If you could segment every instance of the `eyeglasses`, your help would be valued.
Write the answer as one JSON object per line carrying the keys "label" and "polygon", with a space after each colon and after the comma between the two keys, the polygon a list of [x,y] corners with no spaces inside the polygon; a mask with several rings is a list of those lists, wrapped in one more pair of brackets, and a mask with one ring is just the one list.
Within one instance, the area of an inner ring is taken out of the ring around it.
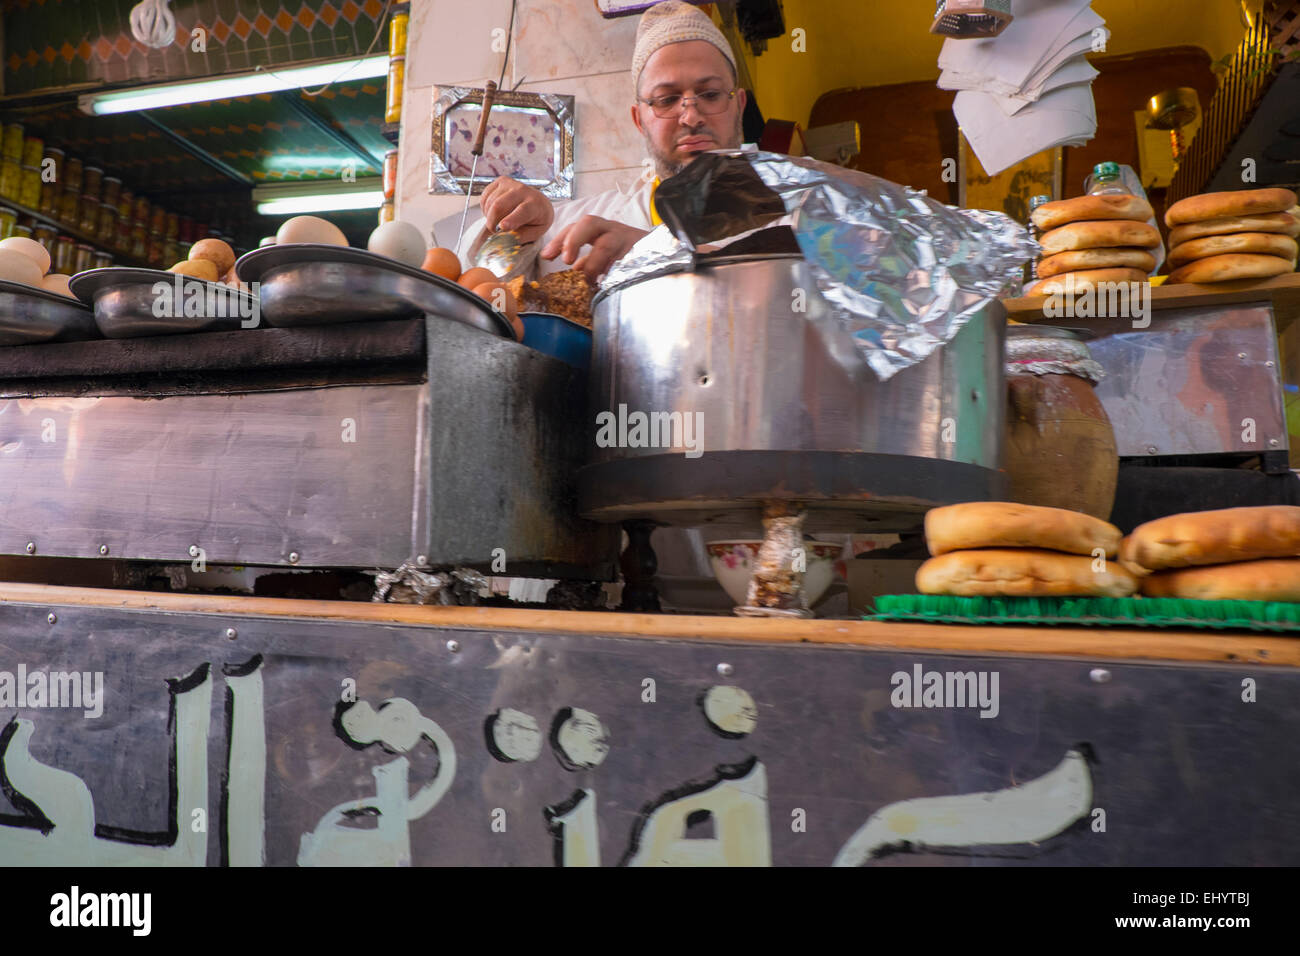
{"label": "eyeglasses", "polygon": [[730,90],[714,89],[700,90],[693,98],[674,93],[645,99],[640,101],[650,106],[655,115],[661,118],[672,118],[680,115],[686,108],[686,101],[692,101],[696,110],[703,115],[715,115],[725,111],[739,90],[735,88]]}

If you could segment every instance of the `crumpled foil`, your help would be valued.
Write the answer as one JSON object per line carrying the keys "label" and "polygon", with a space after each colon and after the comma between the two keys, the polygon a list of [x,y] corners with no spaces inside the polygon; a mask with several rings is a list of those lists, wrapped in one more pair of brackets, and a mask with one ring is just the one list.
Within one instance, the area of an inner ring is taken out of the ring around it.
{"label": "crumpled foil", "polygon": [[801,157],[794,157],[748,149],[704,153],[676,176],[664,181],[656,192],[656,206],[665,223],[640,241],[606,276],[601,291],[668,272],[693,269],[704,244],[715,249],[754,230],[788,222],[823,295],[867,364],[882,381],[917,363],[948,342],[993,298],[1017,287],[1025,263],[1040,252],[1026,228],[1000,212],[956,209],[917,191],[868,174]]}
{"label": "crumpled foil", "polygon": [[449,605],[477,603],[477,598],[488,589],[488,580],[483,574],[467,568],[458,568],[445,572],[432,572],[423,570],[408,561],[391,572],[379,570],[374,572],[376,590],[371,601],[379,603],[432,604]]}
{"label": "crumpled foil", "polygon": [[795,551],[803,546],[803,528],[806,512],[794,502],[773,501],[764,503],[762,522],[764,530],[764,538],[759,548],[747,590],[746,604],[733,610],[739,616],[768,616],[811,617],[803,587],[804,573],[794,567]]}
{"label": "crumpled foil", "polygon": [[1104,376],[1104,371],[1101,365],[1094,360],[1084,359],[1073,361],[1049,360],[1032,360],[1006,363],[1005,370],[1007,375],[1028,374],[1038,375],[1055,374],[1069,374],[1088,380],[1094,385],[1098,384]]}

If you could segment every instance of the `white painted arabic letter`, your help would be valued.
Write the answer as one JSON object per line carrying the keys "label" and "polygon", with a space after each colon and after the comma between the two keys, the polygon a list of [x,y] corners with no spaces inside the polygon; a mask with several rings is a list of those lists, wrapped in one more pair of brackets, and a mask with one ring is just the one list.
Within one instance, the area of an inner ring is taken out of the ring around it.
{"label": "white painted arabic letter", "polygon": [[231,718],[225,814],[228,865],[236,867],[264,865],[266,742],[262,659],[260,654],[243,667],[222,669],[233,704]]}

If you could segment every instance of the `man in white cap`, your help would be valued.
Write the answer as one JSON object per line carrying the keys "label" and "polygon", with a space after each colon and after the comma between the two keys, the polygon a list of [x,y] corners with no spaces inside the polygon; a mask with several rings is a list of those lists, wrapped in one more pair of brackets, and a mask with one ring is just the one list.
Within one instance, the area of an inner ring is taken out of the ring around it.
{"label": "man in white cap", "polygon": [[540,242],[542,273],[573,267],[581,269],[594,279],[602,274],[660,221],[651,201],[659,182],[679,172],[704,151],[741,146],[745,91],[738,88],[735,54],[710,18],[696,7],[678,0],[664,0],[641,14],[632,66],[635,95],[630,117],[645,141],[657,175],[626,192],[616,189],[555,207],[540,191],[508,177],[500,177],[486,187],[482,195],[483,225],[467,233],[460,250],[464,259],[484,229],[517,232],[525,242]]}

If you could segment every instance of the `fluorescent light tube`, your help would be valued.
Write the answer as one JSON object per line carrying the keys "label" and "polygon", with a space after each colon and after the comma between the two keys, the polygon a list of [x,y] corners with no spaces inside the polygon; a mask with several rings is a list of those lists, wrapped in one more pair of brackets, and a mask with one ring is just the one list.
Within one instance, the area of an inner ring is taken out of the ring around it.
{"label": "fluorescent light tube", "polygon": [[384,54],[372,57],[338,60],[306,66],[290,67],[201,80],[141,87],[102,93],[85,94],[79,97],[79,107],[83,112],[98,115],[154,109],[177,105],[232,98],[362,79],[386,76],[388,71],[388,56]]}
{"label": "fluorescent light tube", "polygon": [[259,215],[293,215],[320,212],[365,209],[371,208],[377,209],[382,205],[384,198],[383,189],[351,192],[325,192],[270,199],[257,203],[256,210]]}

